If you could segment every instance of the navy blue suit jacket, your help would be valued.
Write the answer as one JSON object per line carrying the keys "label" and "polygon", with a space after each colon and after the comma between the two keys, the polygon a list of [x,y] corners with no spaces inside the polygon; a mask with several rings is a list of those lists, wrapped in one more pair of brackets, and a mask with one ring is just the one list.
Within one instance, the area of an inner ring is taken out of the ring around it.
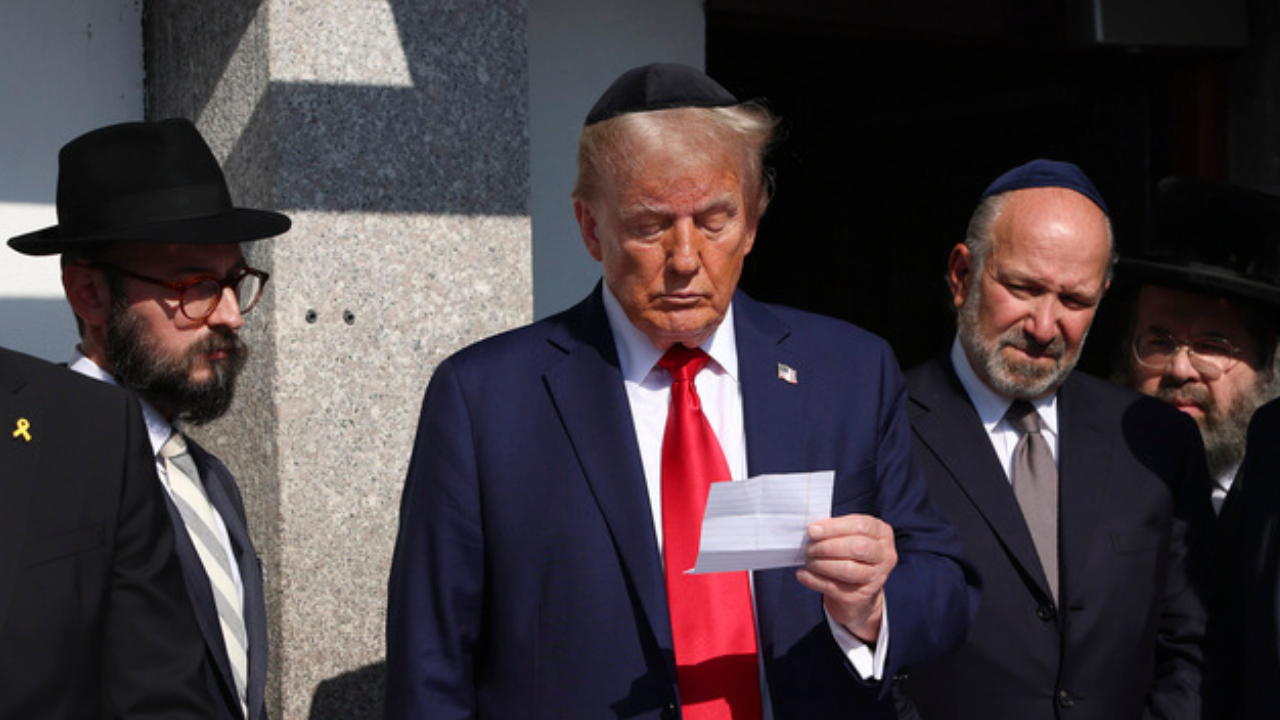
{"label": "navy blue suit jacket", "polygon": [[[588,299],[563,314],[469,347],[438,366],[427,391],[403,499],[389,592],[387,718],[679,718],[674,658],[661,562],[639,452],[614,344],[598,288]],[[934,514],[912,463],[902,381],[890,350],[881,340],[845,323],[755,302],[739,292],[734,307],[750,474],[835,470],[834,514],[874,513],[895,528],[899,562],[885,586],[891,630],[888,673],[934,658],[961,641],[975,602],[953,531]],[[754,573],[760,644],[775,719],[874,718],[887,709],[883,687],[859,680],[830,635],[820,595],[800,586],[791,568]],[[797,384],[779,380],[779,362],[798,370]]]}
{"label": "navy blue suit jacket", "polygon": [[1203,533],[1210,514],[1207,472],[1198,430],[1190,419],[1161,402],[1074,371],[1058,391],[1059,545],[1060,603],[1054,602],[1021,510],[980,419],[946,355],[907,373],[910,415],[919,460],[936,507],[957,527],[966,554],[982,578],[983,602],[963,648],[939,662],[914,670],[903,686],[925,720],[1033,720],[1068,717],[1083,720],[1198,717],[1205,610],[1198,582]]}
{"label": "navy blue suit jacket", "polygon": [[267,716],[265,702],[268,650],[267,624],[261,562],[250,539],[241,495],[233,477],[224,464],[192,440],[188,439],[189,450],[211,503],[217,510],[227,529],[242,582],[244,595],[243,612],[249,646],[247,694],[249,717],[245,719],[239,703],[208,575],[187,532],[179,511],[166,493],[165,498],[169,515],[175,529],[175,549],[181,564],[186,586],[203,638],[206,655],[205,682],[223,720],[264,720]]}

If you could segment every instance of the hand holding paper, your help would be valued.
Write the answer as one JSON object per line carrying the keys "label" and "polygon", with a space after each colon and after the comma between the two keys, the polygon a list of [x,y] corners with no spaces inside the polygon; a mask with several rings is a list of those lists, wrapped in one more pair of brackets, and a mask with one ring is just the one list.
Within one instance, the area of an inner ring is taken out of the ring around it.
{"label": "hand holding paper", "polygon": [[883,610],[883,585],[898,560],[892,527],[870,514],[830,518],[834,471],[764,475],[740,481],[712,483],[703,522],[699,555],[692,573],[727,572],[804,565],[796,574],[801,584],[823,594],[828,614],[862,641],[875,644],[879,636]]}
{"label": "hand holding paper", "polygon": [[699,553],[693,573],[726,572],[801,565],[806,561],[805,548],[808,542],[808,528],[812,523],[830,517],[834,471],[765,475],[734,482],[720,482],[711,484],[703,522]]}
{"label": "hand holding paper", "polygon": [[805,567],[797,572],[797,578],[803,585],[823,594],[826,608],[831,617],[864,642],[874,643],[878,640],[883,616],[884,584],[897,562],[896,547],[892,528],[880,519],[869,515],[848,515],[814,523],[809,530],[809,542]]}

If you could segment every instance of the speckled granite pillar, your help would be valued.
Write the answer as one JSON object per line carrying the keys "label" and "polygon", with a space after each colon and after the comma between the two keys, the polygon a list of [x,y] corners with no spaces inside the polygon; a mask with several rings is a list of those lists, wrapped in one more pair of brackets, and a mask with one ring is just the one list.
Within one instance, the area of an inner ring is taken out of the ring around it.
{"label": "speckled granite pillar", "polygon": [[244,334],[254,353],[232,413],[197,434],[234,470],[244,491],[253,535],[265,562],[272,636],[269,703],[274,719],[379,717],[381,697],[385,589],[400,494],[423,390],[436,363],[466,343],[528,321],[532,315],[528,194],[528,111],[524,4],[519,0],[221,0],[148,0],[145,15],[149,118],[183,115],[195,119],[226,168],[238,203],[281,209],[295,220],[289,235],[249,247],[250,262],[272,273],[266,299],[248,318]]}

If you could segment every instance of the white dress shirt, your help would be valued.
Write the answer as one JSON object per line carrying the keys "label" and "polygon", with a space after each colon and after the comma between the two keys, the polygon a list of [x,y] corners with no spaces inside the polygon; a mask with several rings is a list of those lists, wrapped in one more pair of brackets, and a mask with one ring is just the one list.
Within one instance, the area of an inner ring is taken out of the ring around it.
{"label": "white dress shirt", "polygon": [[[1012,475],[1013,454],[1019,439],[1019,430],[1004,417],[1014,400],[998,394],[981,380],[971,366],[957,336],[953,342],[950,357],[953,366],[974,407],[977,412],[1010,483]],[[1058,455],[1058,419],[1055,392],[1047,397],[1030,400],[1041,420],[1041,431],[1056,462]]]}
{"label": "white dress shirt", "polygon": [[[656,365],[664,353],[632,324],[606,283],[603,294],[603,301],[617,351],[643,466],[660,556],[663,539],[661,491],[661,452],[667,417],[672,382],[670,374]],[[712,337],[699,346],[712,358],[695,379],[695,386],[704,412],[720,444],[733,480],[747,479],[746,441],[732,304]],[[889,641],[888,612],[885,608],[879,640],[873,650],[828,615],[828,624],[837,642],[856,671],[864,678],[881,679]],[[765,708],[768,717],[767,687],[762,683],[766,696]]]}
{"label": "white dress shirt", "polygon": [[[175,432],[180,432],[180,428],[175,424],[171,425],[153,405],[139,397],[154,456],[157,473],[166,492],[173,501],[172,491],[165,461],[159,450]],[[244,612],[243,583],[226,526],[217,508],[211,506],[220,543],[226,556],[237,591],[242,616]],[[78,348],[74,351],[69,368],[83,375],[113,385],[118,385],[116,379],[87,357]]]}

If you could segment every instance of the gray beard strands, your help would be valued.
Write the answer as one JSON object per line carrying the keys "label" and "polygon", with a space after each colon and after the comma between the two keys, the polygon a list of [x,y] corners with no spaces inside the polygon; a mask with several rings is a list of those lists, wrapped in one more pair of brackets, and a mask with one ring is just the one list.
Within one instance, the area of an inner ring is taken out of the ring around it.
{"label": "gray beard strands", "polygon": [[1205,416],[1197,421],[1205,448],[1206,457],[1211,477],[1217,478],[1230,471],[1242,460],[1245,451],[1248,425],[1254,412],[1267,398],[1266,382],[1259,381],[1224,412],[1217,410],[1207,388],[1198,384],[1187,384],[1180,387],[1158,387],[1154,397],[1169,403],[1177,401],[1195,403]]}
{"label": "gray beard strands", "polygon": [[[978,324],[982,293],[977,285],[966,299],[957,316],[958,335],[969,357],[978,359],[986,379],[997,392],[1007,397],[1025,399],[1040,397],[1056,389],[1074,368],[1079,356],[1078,351],[1068,354],[1064,338],[1057,337],[1043,348],[1018,327],[1007,330],[988,345],[979,333]],[[998,353],[1005,345],[1025,350],[1035,346],[1043,354],[1057,360],[1053,367],[1043,370],[1029,365],[1021,366],[1006,362]],[[1088,331],[1077,346],[1082,347]]]}

